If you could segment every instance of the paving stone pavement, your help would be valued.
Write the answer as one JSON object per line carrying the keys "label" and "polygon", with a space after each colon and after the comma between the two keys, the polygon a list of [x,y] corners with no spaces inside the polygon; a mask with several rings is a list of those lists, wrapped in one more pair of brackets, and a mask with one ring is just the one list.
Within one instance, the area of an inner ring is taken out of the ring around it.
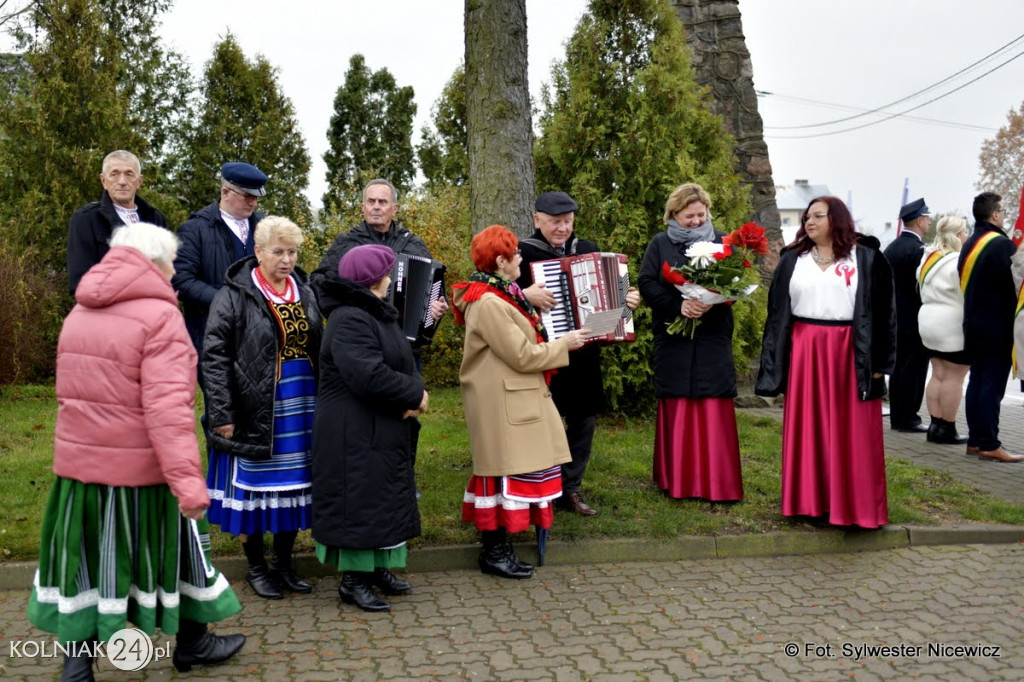
{"label": "paving stone pavement", "polygon": [[[391,614],[366,614],[337,600],[335,577],[316,580],[314,593],[274,602],[258,599],[244,584],[237,589],[244,603],[243,613],[220,625],[223,632],[243,631],[249,639],[244,650],[228,664],[195,668],[189,677],[228,680],[708,680],[832,680],[836,679],[1017,680],[1024,678],[1024,584],[1021,580],[1024,544],[910,547],[876,552],[543,567],[532,580],[508,581],[467,570],[411,574],[414,593],[394,599]],[[59,660],[10,657],[10,648],[21,636],[42,642],[37,632],[27,632],[23,612],[27,591],[0,592],[0,629],[4,680],[54,679]],[[121,672],[103,659],[97,680],[162,679],[178,676],[165,658],[136,673]],[[171,639],[157,636],[157,647]]]}

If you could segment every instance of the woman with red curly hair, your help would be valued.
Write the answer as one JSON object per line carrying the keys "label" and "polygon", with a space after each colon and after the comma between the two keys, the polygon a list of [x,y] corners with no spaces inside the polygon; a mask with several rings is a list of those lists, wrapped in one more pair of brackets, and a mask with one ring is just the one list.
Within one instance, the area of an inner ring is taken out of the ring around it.
{"label": "woman with red curly hair", "polygon": [[771,284],[756,393],[767,397],[786,393],[783,414],[782,515],[814,517],[831,524],[877,528],[888,522],[881,400],[886,391],[883,375],[892,372],[895,361],[895,314],[892,271],[875,238],[858,234],[846,205],[835,196],[815,197],[803,213],[795,240],[783,249]]}
{"label": "woman with red curly hair", "polygon": [[483,548],[478,561],[482,572],[506,578],[523,579],[532,576],[533,566],[520,561],[513,552],[506,533],[524,531],[532,524],[542,529],[550,528],[553,517],[551,502],[561,495],[561,464],[571,460],[566,435],[548,387],[552,371],[569,363],[569,351],[582,347],[586,330],[575,330],[550,343],[540,317],[516,283],[521,271],[517,237],[505,226],[492,225],[473,237],[470,253],[476,270],[468,280],[452,287],[456,321],[466,327],[460,382],[473,459],[473,472],[464,497],[463,518],[482,532]]}

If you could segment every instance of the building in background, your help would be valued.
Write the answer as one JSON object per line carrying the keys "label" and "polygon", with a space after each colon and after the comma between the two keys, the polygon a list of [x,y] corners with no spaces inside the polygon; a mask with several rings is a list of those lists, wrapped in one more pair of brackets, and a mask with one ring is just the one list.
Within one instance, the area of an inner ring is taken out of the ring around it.
{"label": "building in background", "polygon": [[783,240],[786,245],[792,242],[800,225],[800,216],[813,198],[832,194],[827,185],[811,185],[807,179],[796,179],[792,185],[776,185],[776,203],[780,217]]}

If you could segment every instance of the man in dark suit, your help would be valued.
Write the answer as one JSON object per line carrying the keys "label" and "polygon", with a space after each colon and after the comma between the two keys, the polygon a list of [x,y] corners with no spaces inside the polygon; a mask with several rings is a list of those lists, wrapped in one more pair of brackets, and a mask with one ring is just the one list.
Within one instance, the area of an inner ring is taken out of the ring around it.
{"label": "man in dark suit", "polygon": [[974,231],[964,244],[958,262],[964,299],[964,342],[970,365],[970,377],[965,399],[965,405],[969,434],[967,454],[976,454],[981,460],[1014,463],[1024,460],[1024,456],[1010,454],[1003,448],[998,436],[1000,406],[1012,366],[1013,329],[1017,298],[1011,270],[1011,260],[1016,250],[1014,244],[1002,231],[1004,220],[1000,194],[985,192],[975,197],[973,204]]}
{"label": "man in dark suit", "polygon": [[897,339],[895,366],[889,382],[890,424],[892,429],[902,432],[928,432],[918,413],[923,398],[928,366],[928,356],[919,335],[918,318],[921,302],[916,275],[924,250],[923,238],[931,224],[928,208],[923,199],[919,198],[903,206],[899,213],[904,226],[898,237],[885,249],[884,254],[892,269],[896,305]]}

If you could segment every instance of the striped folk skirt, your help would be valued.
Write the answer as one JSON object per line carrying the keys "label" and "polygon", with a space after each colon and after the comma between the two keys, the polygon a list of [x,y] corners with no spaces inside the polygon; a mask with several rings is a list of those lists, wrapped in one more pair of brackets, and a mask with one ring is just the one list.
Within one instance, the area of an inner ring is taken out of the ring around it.
{"label": "striped folk skirt", "polygon": [[205,623],[219,621],[239,611],[241,607],[226,579],[209,562],[208,523],[187,520],[180,515],[178,502],[167,485],[121,487],[81,482],[58,477],[52,488],[43,520],[38,567],[27,610],[28,619],[39,629],[56,634],[61,642],[105,641],[129,622],[152,636],[158,627],[165,635],[177,634],[181,618]]}
{"label": "striped folk skirt", "polygon": [[269,532],[285,532],[311,528],[311,502],[312,430],[315,410],[316,384],[312,366],[307,358],[284,361],[281,367],[281,377],[275,388],[273,445],[271,458],[264,461],[254,460],[211,449],[206,482],[212,503],[207,513],[210,523],[217,525],[225,532],[236,535]]}
{"label": "striped folk skirt", "polygon": [[547,530],[552,526],[553,510],[551,502],[562,495],[561,466],[554,466],[544,471],[506,476],[482,476],[472,475],[465,491],[462,510],[462,521],[473,523],[478,530],[495,530],[503,528],[512,533],[526,531],[531,524]]}

